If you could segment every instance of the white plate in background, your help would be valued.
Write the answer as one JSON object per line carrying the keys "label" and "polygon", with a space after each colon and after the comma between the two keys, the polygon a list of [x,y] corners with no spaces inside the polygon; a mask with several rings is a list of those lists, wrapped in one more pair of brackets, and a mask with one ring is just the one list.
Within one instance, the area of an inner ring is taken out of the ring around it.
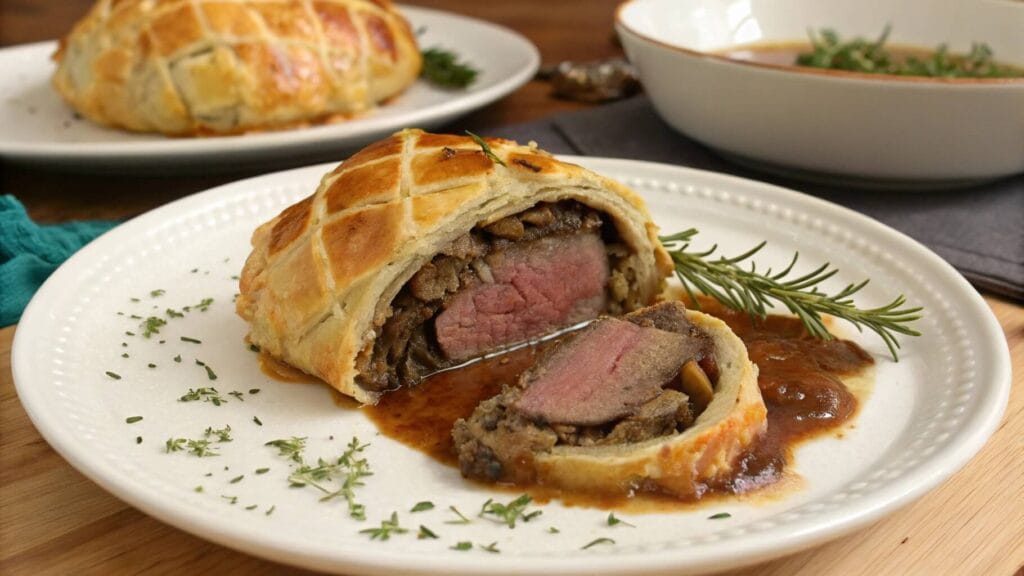
{"label": "white plate in background", "polygon": [[50,58],[56,47],[55,41],[0,48],[0,157],[34,164],[96,170],[139,171],[155,168],[178,172],[182,170],[229,170],[248,165],[302,161],[302,157],[329,158],[332,152],[350,151],[405,127],[433,128],[500,99],[531,79],[539,66],[539,51],[526,38],[504,27],[450,13],[404,5],[400,8],[415,30],[423,30],[417,41],[423,49],[440,47],[450,50],[481,72],[474,83],[466,90],[443,90],[421,79],[392,101],[353,120],[320,126],[228,136],[170,138],[156,134],[137,134],[98,125],[77,116],[50,85],[55,66]]}

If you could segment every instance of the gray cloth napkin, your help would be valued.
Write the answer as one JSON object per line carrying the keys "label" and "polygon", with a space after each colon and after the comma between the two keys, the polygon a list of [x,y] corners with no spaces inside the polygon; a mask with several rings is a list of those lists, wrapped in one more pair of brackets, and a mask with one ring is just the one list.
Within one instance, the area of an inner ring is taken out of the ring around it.
{"label": "gray cloth napkin", "polygon": [[657,116],[646,97],[641,96],[620,102],[524,124],[481,128],[482,133],[525,141],[534,140],[547,150],[556,153],[625,158],[661,162],[725,173],[777,184],[831,201],[870,216],[922,242],[950,263],[978,288],[1018,300],[1024,300],[1024,174],[968,189],[945,191],[905,192],[886,190],[857,190],[835,185],[814,184],[768,175],[731,164],[701,145],[676,132]]}

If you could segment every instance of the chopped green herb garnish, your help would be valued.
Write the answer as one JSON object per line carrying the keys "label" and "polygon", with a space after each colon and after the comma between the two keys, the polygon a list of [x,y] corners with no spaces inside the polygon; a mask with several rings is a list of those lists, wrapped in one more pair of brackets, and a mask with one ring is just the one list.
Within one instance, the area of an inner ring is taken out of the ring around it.
{"label": "chopped green herb garnish", "polygon": [[271,446],[279,449],[279,456],[285,456],[298,463],[302,463],[302,451],[304,450],[307,437],[293,437],[290,439],[279,439],[270,441],[265,443],[266,446]]}
{"label": "chopped green herb garnish", "polygon": [[215,300],[212,298],[204,298],[200,303],[192,306],[184,306],[183,309],[186,312],[190,312],[194,308],[204,313]]}
{"label": "chopped green herb garnish", "polygon": [[157,289],[150,292],[150,296],[154,298],[162,296],[165,294],[165,290],[161,289]]}
{"label": "chopped green herb garnish", "polygon": [[[228,393],[229,395],[233,396],[239,400],[244,402],[243,394],[241,392],[237,391],[232,391]],[[207,366],[207,370],[209,371],[209,369]]]}
{"label": "chopped green herb garnish", "polygon": [[176,355],[173,359],[174,362],[179,363],[182,361],[180,355]]}
{"label": "chopped green herb garnish", "polygon": [[144,420],[142,416],[132,416],[127,418],[126,419],[126,423],[131,424]]}
{"label": "chopped green herb garnish", "polygon": [[178,318],[185,317],[183,313],[171,308],[167,308],[164,313],[170,318]]}
{"label": "chopped green herb garnish", "polygon": [[115,380],[120,380],[121,376],[118,374],[111,371],[106,371],[105,374],[109,377]]}
{"label": "chopped green herb garnish", "polygon": [[130,336],[135,336],[135,333],[131,331],[125,331],[125,335]]}
{"label": "chopped green herb garnish", "polygon": [[220,497],[226,500],[227,500],[229,504],[233,505],[237,503],[239,497],[235,496],[229,496],[223,495]]}
{"label": "chopped green herb garnish", "polygon": [[608,526],[615,526],[619,524],[631,527],[635,527],[635,525],[620,519],[615,516],[614,513],[610,513],[607,519]]}
{"label": "chopped green herb garnish", "polygon": [[250,511],[255,509],[259,506],[255,504],[254,504],[246,507],[245,506],[245,510]]}
{"label": "chopped green herb garnish", "polygon": [[581,550],[585,550],[597,545],[602,544],[615,544],[614,540],[606,537],[602,537],[594,540],[581,547]]}
{"label": "chopped green herb garnish", "polygon": [[256,469],[254,473],[258,475],[261,475],[266,473],[269,472],[270,468],[266,467],[262,468],[260,468]]}
{"label": "chopped green herb garnish", "polygon": [[486,545],[478,544],[478,547],[488,552],[493,553],[500,553],[500,551],[497,547],[497,543],[496,541]]}
{"label": "chopped green herb garnish", "polygon": [[143,330],[142,336],[149,339],[153,334],[157,334],[160,332],[160,328],[166,325],[167,321],[161,318],[154,316],[150,316],[143,321],[140,326]]}
{"label": "chopped green herb garnish", "polygon": [[135,297],[131,297],[130,300],[132,302],[140,302],[140,299]]}
{"label": "chopped green herb garnish", "polygon": [[201,493],[205,490],[204,489],[202,485],[198,485],[194,488],[194,492]]}
{"label": "chopped green herb garnish", "polygon": [[410,511],[414,513],[419,512],[430,510],[434,508],[434,503],[427,501],[422,501],[415,504]]}
{"label": "chopped green herb garnish", "polygon": [[886,26],[877,40],[870,40],[860,37],[843,42],[834,30],[824,28],[817,34],[809,30],[811,51],[799,53],[795,64],[807,67],[839,70],[870,74],[886,74],[904,76],[955,78],[1024,78],[1024,70],[1012,66],[1002,65],[995,60],[992,49],[986,43],[972,43],[971,50],[965,55],[950,54],[947,45],[943,44],[925,56],[908,56],[903,58],[887,49],[885,45],[891,32],[891,26]]}
{"label": "chopped green herb garnish", "polygon": [[266,516],[268,516],[272,514],[276,508],[276,505],[272,505],[265,513]]}
{"label": "chopped green herb garnish", "polygon": [[552,534],[556,534],[560,533],[560,530],[557,528],[553,526],[552,526],[548,528],[548,532]]}
{"label": "chopped green herb garnish", "polygon": [[484,503],[478,516],[483,517],[488,515],[495,516],[499,521],[504,523],[510,528],[514,528],[516,520],[521,518],[526,522],[539,515],[542,511],[538,510],[528,514],[524,514],[526,507],[532,502],[532,498],[528,494],[524,494],[507,504],[502,504],[489,499]]}
{"label": "chopped green herb garnish", "polygon": [[459,517],[459,520],[451,520],[444,523],[448,524],[468,524],[472,521],[462,514],[454,505],[448,507],[450,511],[451,511]]}
{"label": "chopped green herb garnish", "polygon": [[136,444],[140,444],[143,442],[143,438],[141,436],[137,436],[136,439]]}
{"label": "chopped green herb garnish", "polygon": [[208,438],[212,436],[216,436],[219,443],[230,442],[232,441],[231,434],[231,429],[230,425],[225,425],[225,427],[220,429],[213,429],[212,427],[208,427],[204,432],[204,437]]}
{"label": "chopped green herb garnish", "polygon": [[453,52],[437,48],[422,50],[423,64],[420,75],[429,82],[442,88],[451,89],[464,89],[474,82],[480,71],[465,63],[460,62],[458,56]]}
{"label": "chopped green herb garnish", "polygon": [[449,548],[452,549],[462,551],[467,551],[473,548],[472,542],[468,541],[462,541]]}
{"label": "chopped green herb garnish", "polygon": [[419,531],[417,535],[417,539],[439,539],[438,535],[424,525],[419,525]]}
{"label": "chopped green herb garnish", "polygon": [[[344,453],[333,463],[320,458],[315,467],[302,462],[301,455],[297,461],[302,465],[293,471],[288,479],[292,487],[312,486],[325,494],[320,501],[326,501],[340,497],[344,498],[348,506],[350,516],[361,520],[365,518],[365,506],[355,501],[355,488],[363,485],[362,478],[372,475],[367,460],[356,458],[356,454],[360,453],[370,444],[360,444],[357,438],[353,437]],[[332,482],[338,477],[341,481],[340,487],[333,491],[323,485],[327,482]]]}
{"label": "chopped green herb garnish", "polygon": [[181,336],[180,339],[181,341],[186,342],[198,344],[202,344],[201,340],[185,336]]}
{"label": "chopped green herb garnish", "polygon": [[263,424],[262,422],[257,416],[253,416],[253,422],[259,426],[262,426]]}
{"label": "chopped green herb garnish", "polygon": [[717,519],[723,519],[730,518],[732,514],[725,512],[721,512],[708,517],[708,519],[716,520]]}
{"label": "chopped green herb garnish", "polygon": [[507,166],[505,162],[495,154],[485,140],[481,137],[467,130],[466,134],[470,136],[480,147],[485,156],[486,156],[496,163],[502,166]]}
{"label": "chopped green herb garnish", "polygon": [[397,512],[392,512],[389,520],[382,520],[380,528],[370,528],[358,531],[361,533],[370,534],[371,540],[379,539],[383,541],[390,539],[392,533],[397,534],[402,534],[408,532],[408,530],[400,526],[399,523]]}
{"label": "chopped green herb garnish", "polygon": [[210,402],[217,406],[227,402],[226,400],[222,398],[217,390],[211,387],[202,387],[204,388],[192,389],[190,388],[187,393],[179,398],[180,402],[199,401]]}
{"label": "chopped green herb garnish", "polygon": [[[217,380],[217,376],[211,368],[207,365],[202,365],[205,370],[207,374],[208,379],[212,381],[213,380]],[[229,393],[232,394],[236,394],[233,392]]]}
{"label": "chopped green herb garnish", "polygon": [[244,477],[244,475],[240,475],[232,479],[228,482],[231,484],[235,484],[241,481]]}
{"label": "chopped green herb garnish", "polygon": [[260,389],[256,388],[248,390],[248,392],[251,396],[252,395],[258,394],[260,391]]}
{"label": "chopped green herb garnish", "polygon": [[261,348],[258,346],[254,344],[249,344],[249,350],[255,353],[257,353],[261,352]]}
{"label": "chopped green herb garnish", "polygon": [[128,353],[122,353],[121,357],[124,358],[128,358],[130,357]]}

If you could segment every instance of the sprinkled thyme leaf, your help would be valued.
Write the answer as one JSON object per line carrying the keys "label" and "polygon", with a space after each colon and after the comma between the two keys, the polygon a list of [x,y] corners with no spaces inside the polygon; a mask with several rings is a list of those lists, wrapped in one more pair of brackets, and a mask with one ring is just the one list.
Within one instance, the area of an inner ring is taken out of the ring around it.
{"label": "sprinkled thyme leaf", "polygon": [[255,417],[254,415],[252,419],[254,423],[260,426],[264,425],[263,424],[261,420],[256,416]]}
{"label": "sprinkled thyme leaf", "polygon": [[154,298],[162,296],[165,294],[165,290],[161,289],[157,289],[150,292],[150,296]]}
{"label": "sprinkled thyme leaf", "polygon": [[141,436],[137,436],[136,439],[136,444],[140,444],[143,442],[143,438]]}
{"label": "sprinkled thyme leaf", "polygon": [[169,438],[165,444],[165,452],[167,453],[176,452],[184,449],[185,444],[188,439],[182,438]]}
{"label": "sprinkled thyme leaf", "polygon": [[397,512],[392,512],[390,519],[381,521],[381,526],[378,528],[370,528],[358,531],[360,533],[369,534],[371,540],[379,539],[383,541],[389,540],[392,533],[397,534],[402,534],[408,532],[408,530],[400,526],[399,523]]}
{"label": "sprinkled thyme leaf", "polygon": [[200,493],[204,491],[204,489],[202,485],[198,485],[194,488],[194,492]]}
{"label": "sprinkled thyme leaf", "polygon": [[213,429],[212,427],[208,427],[204,432],[204,437],[208,438],[212,436],[216,436],[219,443],[230,442],[232,441],[230,425],[225,425],[225,427],[220,429]]}
{"label": "sprinkled thyme leaf", "polygon": [[272,514],[276,508],[276,505],[272,505],[265,513],[266,516],[268,516]]}
{"label": "sprinkled thyme leaf", "polygon": [[176,355],[173,359],[174,362],[179,363],[182,361],[180,355]]}
{"label": "sprinkled thyme leaf", "polygon": [[144,420],[142,416],[132,416],[127,418],[126,419],[126,423],[131,424]]}
{"label": "sprinkled thyme leaf", "polygon": [[[230,391],[228,394],[235,397],[236,398],[240,401],[244,401],[243,394],[239,391]],[[209,368],[206,369],[209,370]]]}
{"label": "sprinkled thyme leaf", "polygon": [[261,475],[267,473],[270,469],[271,468],[263,467],[265,468],[260,468],[256,469],[254,473],[258,475]]}
{"label": "sprinkled thyme leaf", "polygon": [[676,275],[699,310],[699,301],[695,299],[694,288],[733,309],[744,312],[754,318],[765,319],[772,300],[783,304],[801,320],[810,335],[825,340],[833,339],[820,315],[826,314],[849,321],[859,329],[863,326],[876,333],[886,344],[894,360],[898,360],[897,350],[900,346],[895,335],[920,336],[919,332],[906,325],[921,318],[921,307],[901,308],[906,302],[902,294],[885,306],[862,310],[853,303],[852,296],[868,284],[867,280],[857,284],[850,284],[832,296],[819,290],[818,285],[838,273],[827,263],[809,273],[793,278],[788,278],[800,254],[795,254],[786,267],[777,273],[771,270],[759,271],[753,263],[748,268],[740,265],[765,247],[765,241],[744,253],[733,257],[709,258],[717,250],[717,245],[705,251],[688,251],[691,241],[699,233],[693,228],[676,234],[659,238],[673,260]]}
{"label": "sprinkled thyme leaf", "polygon": [[417,539],[439,539],[438,535],[424,525],[419,525],[419,531],[417,535]]}
{"label": "sprinkled thyme leaf", "polygon": [[152,369],[157,367],[157,365],[153,363],[150,363],[146,365],[150,368]]}
{"label": "sprinkled thyme leaf", "polygon": [[131,297],[130,300],[132,302],[140,302],[140,299],[135,297]]}
{"label": "sprinkled thyme leaf", "polygon": [[233,505],[237,503],[239,497],[235,496],[229,496],[223,495],[220,497],[226,500],[227,500],[229,504]]}
{"label": "sprinkled thyme leaf", "polygon": [[122,353],[121,357],[124,358],[128,358],[130,357],[128,353]]}
{"label": "sprinkled thyme leaf", "polygon": [[597,545],[602,544],[615,544],[615,542],[612,538],[602,537],[594,540],[581,547],[581,550],[585,550]]}
{"label": "sprinkled thyme leaf", "polygon": [[472,521],[465,516],[452,504],[448,509],[459,517],[459,520],[454,520],[446,521],[445,524],[468,524]]}
{"label": "sprinkled thyme leaf", "polygon": [[552,526],[548,528],[548,532],[552,534],[556,534],[560,533],[560,530],[557,528],[553,526]]}
{"label": "sprinkled thyme leaf", "polygon": [[251,389],[247,392],[251,395],[254,395],[259,393],[260,391],[260,389],[256,388],[252,389]]}
{"label": "sprinkled thyme leaf", "polygon": [[105,374],[109,377],[115,380],[120,380],[121,376],[118,374],[111,371],[106,371]]}
{"label": "sprinkled thyme leaf", "polygon": [[133,314],[129,316],[129,318],[137,320],[142,320],[143,318],[142,316],[135,314]]}
{"label": "sprinkled thyme leaf", "polygon": [[499,521],[506,524],[510,528],[515,528],[515,523],[517,519],[522,518],[526,522],[538,515],[539,510],[528,515],[524,514],[526,507],[532,502],[532,498],[527,494],[523,494],[507,504],[502,504],[489,499],[484,503],[478,516],[485,517],[488,515],[493,516]]}
{"label": "sprinkled thyme leaf", "polygon": [[261,352],[261,348],[258,346],[254,344],[249,344],[249,350],[255,353],[257,353]]}
{"label": "sprinkled thyme leaf", "polygon": [[160,328],[168,323],[164,319],[154,316],[150,316],[143,321],[140,325],[143,331],[142,335],[146,338],[150,338],[154,334],[160,333]]}
{"label": "sprinkled thyme leaf", "polygon": [[[362,452],[370,444],[360,444],[358,438],[353,437],[342,455],[334,463],[320,458],[315,467],[298,460],[301,465],[291,473],[288,479],[291,486],[296,487],[311,486],[325,494],[320,501],[328,501],[339,497],[345,500],[351,517],[361,520],[365,519],[365,506],[355,500],[355,488],[364,485],[362,478],[372,475],[366,458],[357,458],[356,455]],[[330,486],[336,479],[340,481],[340,487]]]}
{"label": "sprinkled thyme leaf", "polygon": [[280,456],[285,456],[298,463],[302,464],[302,451],[304,450],[307,437],[293,437],[289,439],[279,439],[266,442],[264,446],[271,446],[277,448]]}
{"label": "sprinkled thyme leaf", "polygon": [[495,154],[485,140],[481,137],[467,130],[466,129],[466,134],[470,136],[481,148],[482,152],[494,162],[503,166],[507,166],[504,161]]}
{"label": "sprinkled thyme leaf", "polygon": [[[217,380],[217,376],[215,372],[207,365],[202,366],[205,370],[207,374],[209,380]],[[230,393],[233,394],[235,393]]]}
{"label": "sprinkled thyme leaf", "polygon": [[259,506],[255,504],[254,504],[246,507],[245,506],[245,510],[250,511],[255,509]]}
{"label": "sprinkled thyme leaf", "polygon": [[170,318],[178,318],[185,317],[183,313],[171,308],[167,308],[164,313]]}
{"label": "sprinkled thyme leaf", "polygon": [[202,312],[206,312],[210,306],[214,301],[214,298],[204,298],[198,304],[191,306],[187,306],[183,307],[184,311],[189,312],[194,308]]}
{"label": "sprinkled thyme leaf", "polygon": [[209,387],[203,387],[196,389],[189,389],[187,393],[179,398],[180,402],[200,401],[213,403],[215,406],[219,406],[227,401],[221,397],[219,393],[215,388]]}
{"label": "sprinkled thyme leaf", "polygon": [[468,541],[462,541],[449,548],[452,549],[462,551],[467,551],[473,548],[472,542]]}
{"label": "sprinkled thyme leaf", "polygon": [[198,344],[202,344],[201,340],[185,336],[181,336],[180,339],[181,341],[186,342]]}
{"label": "sprinkled thyme leaf", "polygon": [[461,61],[455,53],[438,48],[432,48],[422,51],[423,65],[420,76],[433,84],[446,89],[464,89],[474,82],[480,71]]}
{"label": "sprinkled thyme leaf", "polygon": [[497,543],[496,541],[489,544],[485,545],[478,543],[478,547],[488,552],[493,553],[500,553],[500,551],[497,547]]}
{"label": "sprinkled thyme leaf", "polygon": [[235,484],[241,481],[244,477],[244,475],[240,475],[232,479],[228,482],[231,484]]}
{"label": "sprinkled thyme leaf", "polygon": [[614,513],[610,513],[607,519],[608,526],[615,526],[619,524],[626,526],[633,527],[635,528],[635,525],[620,519],[615,516]]}
{"label": "sprinkled thyme leaf", "polygon": [[721,512],[708,517],[708,519],[713,519],[711,520],[719,519],[723,519],[730,518],[732,514],[725,512]]}
{"label": "sprinkled thyme leaf", "polygon": [[121,345],[123,347],[128,347],[128,344],[126,342],[122,342]]}
{"label": "sprinkled thyme leaf", "polygon": [[128,336],[135,336],[135,333],[131,331],[125,331],[124,334]]}
{"label": "sprinkled thyme leaf", "polygon": [[422,501],[415,504],[410,511],[414,513],[424,511],[430,510],[434,508],[434,504],[429,501]]}

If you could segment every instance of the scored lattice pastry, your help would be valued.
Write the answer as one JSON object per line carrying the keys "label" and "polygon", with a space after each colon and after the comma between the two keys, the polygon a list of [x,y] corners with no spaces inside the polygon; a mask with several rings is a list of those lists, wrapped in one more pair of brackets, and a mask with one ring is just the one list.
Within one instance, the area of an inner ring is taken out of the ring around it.
{"label": "scored lattice pastry", "polygon": [[410,25],[387,0],[100,0],[63,40],[54,57],[59,66],[53,80],[57,90],[80,114],[96,122],[133,131],[183,135],[237,133],[337,120],[365,111],[405,90],[417,77],[423,63]]}
{"label": "scored lattice pastry", "polygon": [[315,192],[254,231],[252,251],[242,273],[236,310],[250,325],[250,340],[265,352],[323,380],[358,401],[373,403],[386,391],[415,383],[424,375],[514,343],[537,337],[604,313],[624,313],[655,301],[672,266],[642,199],[625,186],[579,166],[557,160],[534,145],[524,146],[508,140],[487,139],[489,150],[467,137],[407,130],[365,148],[325,176]]}

